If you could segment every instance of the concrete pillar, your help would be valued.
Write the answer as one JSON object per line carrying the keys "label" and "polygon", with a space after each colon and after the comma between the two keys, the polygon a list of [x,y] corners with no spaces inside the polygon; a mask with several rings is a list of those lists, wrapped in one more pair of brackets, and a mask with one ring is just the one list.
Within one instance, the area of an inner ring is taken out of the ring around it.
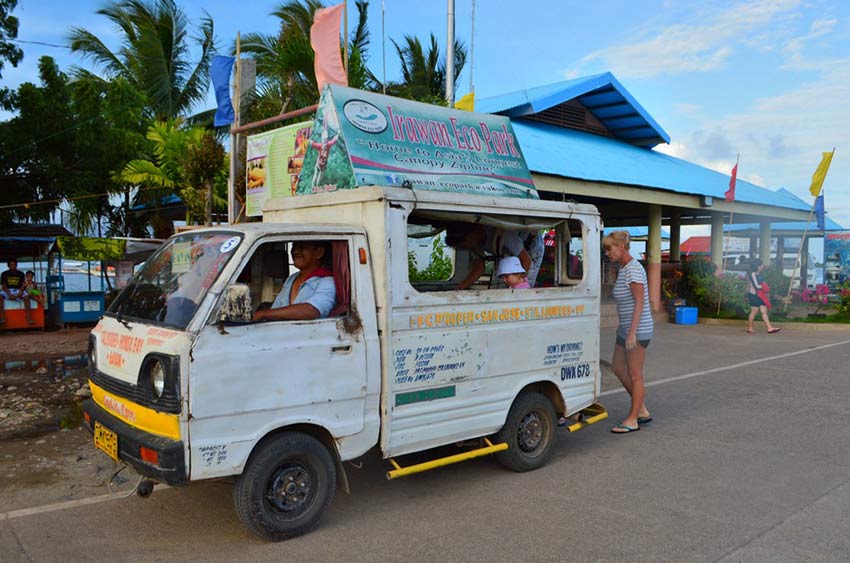
{"label": "concrete pillar", "polygon": [[802,245],[800,256],[800,286],[801,290],[808,287],[808,268],[809,246],[809,238],[807,237]]}
{"label": "concrete pillar", "polygon": [[771,238],[771,225],[769,221],[763,220],[760,224],[759,251],[759,258],[762,263],[766,264],[770,264]]}
{"label": "concrete pillar", "polygon": [[756,242],[756,238],[750,235],[749,242],[749,256],[748,256],[750,263],[755,259],[757,246]]}
{"label": "concrete pillar", "polygon": [[649,297],[653,312],[661,310],[661,244],[662,210],[661,206],[656,204],[650,204],[648,211],[648,228],[649,226],[648,239],[646,245],[648,283]]}
{"label": "concrete pillar", "polygon": [[719,273],[722,267],[723,243],[723,227],[724,223],[722,213],[716,213],[711,215],[711,236],[710,253],[712,264],[713,262],[717,268]]}
{"label": "concrete pillar", "polygon": [[783,269],[784,259],[784,244],[785,238],[780,236],[781,237],[777,237],[777,250],[775,259],[777,264],[780,269]]}
{"label": "concrete pillar", "polygon": [[681,241],[681,214],[678,208],[670,211],[670,243],[669,258],[670,262],[677,262],[681,261],[680,245]]}

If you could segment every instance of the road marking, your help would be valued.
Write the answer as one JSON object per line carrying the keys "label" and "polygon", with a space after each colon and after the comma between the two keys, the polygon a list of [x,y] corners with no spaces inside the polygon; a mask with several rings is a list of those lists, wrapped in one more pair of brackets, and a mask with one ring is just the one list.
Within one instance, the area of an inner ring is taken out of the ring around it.
{"label": "road marking", "polygon": [[[667,378],[647,383],[645,387],[650,387],[663,384],[721,372],[757,364],[805,354],[843,345],[850,344],[850,339],[838,342],[822,345],[798,351],[742,362],[735,364]],[[4,513],[0,513],[0,521],[41,514],[95,504],[123,498],[120,494],[108,494],[37,507],[11,511]],[[600,397],[624,392],[622,388],[601,392]],[[157,489],[166,489],[166,485],[157,485]]]}
{"label": "road marking", "polygon": [[[809,353],[843,345],[850,344],[850,339],[838,342],[822,345],[806,349],[782,354],[775,356],[768,357],[751,360],[730,365],[671,377],[646,383],[644,387],[651,387],[663,384],[721,372],[757,364],[781,359]],[[601,392],[600,396],[610,395],[625,392],[625,388],[617,388]]]}

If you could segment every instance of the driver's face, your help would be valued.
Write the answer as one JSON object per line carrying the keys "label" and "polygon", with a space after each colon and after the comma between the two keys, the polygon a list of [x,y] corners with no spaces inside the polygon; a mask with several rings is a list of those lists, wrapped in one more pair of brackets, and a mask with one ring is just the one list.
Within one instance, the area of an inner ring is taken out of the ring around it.
{"label": "driver's face", "polygon": [[291,254],[294,265],[300,270],[311,269],[321,266],[321,261],[324,255],[324,248],[309,242],[296,242],[292,244]]}

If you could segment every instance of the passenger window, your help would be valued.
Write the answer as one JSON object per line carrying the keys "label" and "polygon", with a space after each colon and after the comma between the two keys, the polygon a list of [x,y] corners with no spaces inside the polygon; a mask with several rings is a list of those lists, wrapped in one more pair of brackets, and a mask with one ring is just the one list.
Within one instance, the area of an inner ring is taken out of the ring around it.
{"label": "passenger window", "polygon": [[[529,285],[533,287],[550,287],[578,284],[584,277],[584,231],[580,221],[503,215],[467,214],[441,211],[417,210],[408,218],[408,271],[410,284],[419,292],[448,291],[467,289],[503,289],[507,287],[503,278],[498,276],[498,264],[503,258],[514,257],[519,258]],[[521,287],[523,280],[507,279]]]}
{"label": "passenger window", "polygon": [[[266,242],[259,245],[237,278],[237,282],[249,284],[254,312],[284,307],[289,304],[309,303],[320,312],[320,318],[346,316],[349,312],[351,300],[350,250],[348,241],[343,240],[295,240]],[[316,259],[317,263],[308,279],[302,281],[298,277],[301,273],[293,257],[293,245],[297,250],[306,246],[315,252],[315,248],[321,248],[322,259]],[[334,292],[328,292],[328,283],[318,284],[316,279],[309,283],[312,278],[332,278]],[[294,292],[292,288],[296,282],[300,285]]]}

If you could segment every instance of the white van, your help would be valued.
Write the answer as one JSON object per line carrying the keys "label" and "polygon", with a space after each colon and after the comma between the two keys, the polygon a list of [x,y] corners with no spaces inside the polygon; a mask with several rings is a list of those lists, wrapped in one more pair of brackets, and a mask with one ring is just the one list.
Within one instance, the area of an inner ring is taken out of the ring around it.
{"label": "white van", "polygon": [[[276,199],[267,204],[263,222],[195,230],[171,237],[132,280],[91,334],[91,398],[83,409],[96,446],[155,482],[183,485],[208,479],[236,476],[234,499],[238,514],[248,528],[265,539],[281,540],[310,531],[332,501],[336,485],[348,489],[343,463],[375,449],[389,464],[388,479],[491,453],[506,467],[521,472],[544,465],[556,442],[558,417],[582,413],[585,421],[570,423],[574,431],[608,416],[596,401],[599,394],[600,219],[595,207],[571,203],[364,186],[341,192]],[[556,243],[533,289],[505,289],[485,275],[468,291],[455,288],[471,267],[470,251],[448,252],[454,268],[446,278],[410,283],[408,252],[418,237],[431,237],[456,224],[479,224],[495,233],[555,231]],[[339,306],[327,317],[308,321],[251,322],[251,315],[261,303],[272,302],[293,269],[287,254],[293,242],[308,240],[330,244]],[[449,444],[473,441],[470,451],[410,466],[400,457]],[[584,257],[578,266],[570,255]]]}

